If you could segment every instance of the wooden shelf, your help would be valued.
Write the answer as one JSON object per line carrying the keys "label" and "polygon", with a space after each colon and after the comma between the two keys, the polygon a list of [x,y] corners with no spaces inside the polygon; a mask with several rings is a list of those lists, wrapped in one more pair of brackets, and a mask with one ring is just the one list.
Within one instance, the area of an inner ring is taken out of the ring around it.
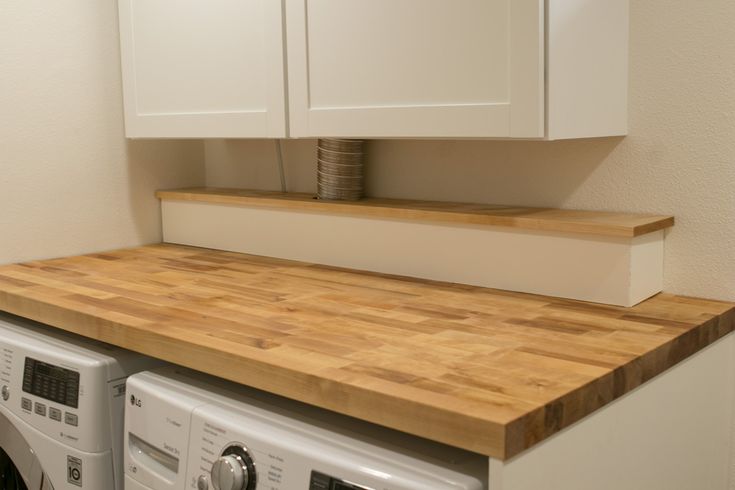
{"label": "wooden shelf", "polygon": [[310,212],[353,215],[377,218],[432,221],[505,227],[530,230],[538,230],[620,237],[635,237],[674,226],[673,216],[569,210],[546,208],[513,207],[496,205],[372,198],[354,202],[316,200],[312,194],[216,188],[189,188],[183,189],[158,191],[156,195],[163,200],[191,201],[257,207],[276,208]]}

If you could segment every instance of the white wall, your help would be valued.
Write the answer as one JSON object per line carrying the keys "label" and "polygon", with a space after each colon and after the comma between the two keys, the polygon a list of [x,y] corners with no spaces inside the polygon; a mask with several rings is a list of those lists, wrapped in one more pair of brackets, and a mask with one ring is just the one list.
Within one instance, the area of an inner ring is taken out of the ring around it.
{"label": "white wall", "polygon": [[0,2],[0,263],[74,254],[160,241],[160,208],[152,193],[158,188],[200,184],[204,181],[202,142],[128,142],[124,139],[116,9],[115,2],[74,0],[66,2],[28,0]]}
{"label": "white wall", "polygon": [[[665,290],[675,293],[733,300],[735,296],[735,61],[735,3],[731,0],[708,0],[700,3],[687,0],[649,0],[631,2],[630,136],[619,138],[555,142],[463,141],[380,141],[370,143],[367,182],[370,195],[382,196],[675,214],[678,223],[667,239]],[[207,185],[278,189],[278,182],[272,141],[213,141],[206,143]],[[314,141],[287,141],[284,150],[290,190],[315,191]]]}

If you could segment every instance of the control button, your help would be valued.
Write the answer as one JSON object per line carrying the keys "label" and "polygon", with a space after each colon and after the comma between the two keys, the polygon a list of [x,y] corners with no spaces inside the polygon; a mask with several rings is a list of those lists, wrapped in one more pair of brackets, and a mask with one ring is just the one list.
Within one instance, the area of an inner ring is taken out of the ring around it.
{"label": "control button", "polygon": [[62,418],[62,414],[61,410],[58,409],[50,406],[49,411],[49,417],[53,420],[58,421],[60,422]]}
{"label": "control button", "polygon": [[197,489],[200,490],[209,490],[209,481],[206,475],[200,475],[197,481]]}
{"label": "control button", "polygon": [[65,423],[74,427],[78,426],[78,416],[75,414],[67,412],[65,412]]}
{"label": "control button", "polygon": [[32,409],[32,402],[31,400],[26,398],[22,398],[21,401],[21,405],[22,409],[28,411],[29,413]]}
{"label": "control button", "polygon": [[36,402],[35,405],[35,413],[37,414],[45,417],[47,412],[47,408],[45,404],[40,403]]}
{"label": "control button", "polygon": [[0,393],[2,397],[3,400],[6,401],[9,399],[10,395],[10,391],[8,386],[6,385],[4,385],[0,391]]}

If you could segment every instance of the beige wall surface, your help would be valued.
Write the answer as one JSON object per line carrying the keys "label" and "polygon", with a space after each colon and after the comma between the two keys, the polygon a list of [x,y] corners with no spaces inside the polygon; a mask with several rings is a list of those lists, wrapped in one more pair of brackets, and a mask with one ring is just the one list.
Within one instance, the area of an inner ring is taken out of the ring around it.
{"label": "beige wall surface", "polygon": [[[466,201],[674,214],[678,222],[667,238],[665,289],[673,293],[735,300],[735,28],[735,3],[731,0],[708,0],[700,3],[687,0],[649,0],[631,2],[630,128],[629,137],[552,142],[494,141],[371,141],[366,180],[369,194],[377,196]],[[273,141],[211,141],[206,143],[207,181],[209,185],[278,189],[279,184]],[[284,141],[284,153],[289,189],[299,191],[315,191],[315,158],[314,141]]]}
{"label": "beige wall surface", "polygon": [[128,142],[124,139],[116,3],[112,2],[56,2],[30,0],[21,2],[0,2],[0,263],[67,255],[160,241],[160,206],[152,194],[156,188],[200,184],[204,181],[202,142]]}

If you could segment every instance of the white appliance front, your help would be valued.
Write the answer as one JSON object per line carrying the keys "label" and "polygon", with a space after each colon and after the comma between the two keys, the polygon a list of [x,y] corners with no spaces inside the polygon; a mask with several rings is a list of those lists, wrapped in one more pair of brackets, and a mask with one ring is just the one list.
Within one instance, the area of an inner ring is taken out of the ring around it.
{"label": "white appliance front", "polygon": [[152,372],[140,373],[128,379],[129,408],[126,412],[125,445],[126,490],[386,490],[481,490],[487,488],[487,458],[396,432],[183,369],[165,368]]}
{"label": "white appliance front", "polygon": [[159,361],[4,313],[0,313],[0,480],[5,488],[39,490],[119,490],[123,489],[122,445],[125,380],[129,374],[161,365]]}

